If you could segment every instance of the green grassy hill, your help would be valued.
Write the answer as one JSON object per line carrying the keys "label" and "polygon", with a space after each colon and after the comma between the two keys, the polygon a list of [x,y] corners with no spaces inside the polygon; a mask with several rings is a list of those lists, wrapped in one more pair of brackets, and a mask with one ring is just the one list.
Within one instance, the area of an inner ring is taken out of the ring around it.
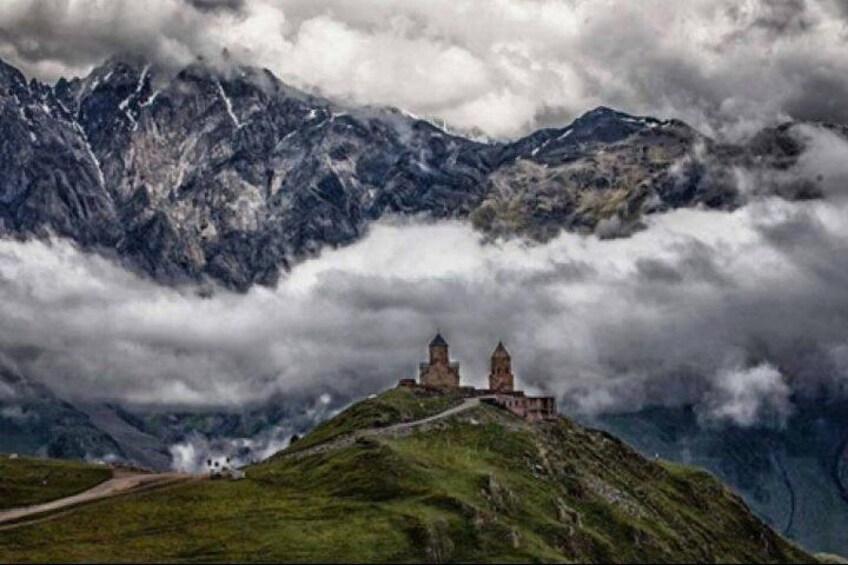
{"label": "green grassy hill", "polygon": [[[480,405],[423,426],[398,431],[389,425],[457,405],[454,399],[395,389],[350,408],[313,432],[330,441],[324,444],[306,436],[289,450],[247,470],[246,481],[203,481],[100,501],[48,522],[0,532],[0,555],[3,561],[359,561],[632,562],[637,561],[810,562],[814,559],[779,536],[752,515],[739,498],[705,472],[671,464],[648,461],[608,434],[586,430],[563,418],[555,422],[531,425],[494,406]],[[351,442],[342,439],[377,424],[382,432],[370,432]]]}
{"label": "green grassy hill", "polygon": [[73,495],[88,489],[112,477],[112,470],[104,466],[74,461],[45,459],[30,457],[10,458],[6,456],[0,456],[0,510],[10,508],[43,503],[48,501]]}
{"label": "green grassy hill", "polygon": [[341,417],[332,418],[318,425],[306,436],[290,447],[289,451],[298,451],[349,434],[353,431],[370,428],[381,428],[400,423],[422,419],[439,413],[462,403],[462,397],[453,394],[431,391],[397,388],[388,390],[379,395],[375,395],[352,405],[346,409]]}

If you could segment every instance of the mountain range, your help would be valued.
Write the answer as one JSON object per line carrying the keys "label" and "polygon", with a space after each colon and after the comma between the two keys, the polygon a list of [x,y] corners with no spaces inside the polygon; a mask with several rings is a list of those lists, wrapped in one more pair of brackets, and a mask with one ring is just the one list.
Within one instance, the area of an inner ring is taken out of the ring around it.
{"label": "mountain range", "polygon": [[362,236],[370,223],[388,214],[418,214],[435,218],[468,218],[483,234],[547,240],[563,230],[613,237],[633,232],[645,214],[686,206],[733,208],[743,199],[733,171],[743,168],[760,177],[759,187],[796,199],[816,196],[816,180],[781,177],[804,149],[792,123],[763,130],[742,145],[715,141],[680,121],[631,116],[602,106],[585,114],[564,128],[545,129],[511,142],[482,142],[455,134],[433,123],[392,108],[346,106],[288,87],[267,70],[235,65],[222,69],[199,62],[177,71],[161,69],[140,59],[114,57],[83,78],[60,79],[53,87],[27,78],[16,69],[0,61],[0,179],[0,234],[20,237],[58,235],[115,258],[129,268],[166,283],[209,281],[242,291],[254,284],[271,285],[294,264],[328,246],[344,245]]}

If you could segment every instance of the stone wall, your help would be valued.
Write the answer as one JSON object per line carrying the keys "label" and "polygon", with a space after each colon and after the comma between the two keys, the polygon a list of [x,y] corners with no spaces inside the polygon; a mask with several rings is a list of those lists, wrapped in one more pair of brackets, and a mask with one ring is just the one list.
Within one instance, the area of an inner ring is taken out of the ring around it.
{"label": "stone wall", "polygon": [[509,410],[518,416],[529,421],[537,421],[555,418],[557,414],[555,399],[552,397],[527,397],[521,392],[512,394],[496,393],[492,399],[493,402]]}
{"label": "stone wall", "polygon": [[460,383],[459,368],[458,363],[451,363],[438,362],[422,365],[420,370],[419,381],[422,386],[433,388],[458,388]]}

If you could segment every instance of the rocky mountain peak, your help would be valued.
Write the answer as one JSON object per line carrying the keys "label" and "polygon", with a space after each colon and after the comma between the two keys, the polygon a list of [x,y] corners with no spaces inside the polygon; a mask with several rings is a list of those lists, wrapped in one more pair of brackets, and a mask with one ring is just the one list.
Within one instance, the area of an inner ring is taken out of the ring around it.
{"label": "rocky mountain peak", "polygon": [[573,136],[578,140],[591,140],[596,142],[609,143],[617,142],[646,128],[660,127],[668,123],[649,117],[638,117],[601,106],[582,115],[573,122],[570,127]]}
{"label": "rocky mountain peak", "polygon": [[23,74],[17,69],[1,60],[0,61],[0,87],[9,92],[19,89],[27,89],[27,81]]}

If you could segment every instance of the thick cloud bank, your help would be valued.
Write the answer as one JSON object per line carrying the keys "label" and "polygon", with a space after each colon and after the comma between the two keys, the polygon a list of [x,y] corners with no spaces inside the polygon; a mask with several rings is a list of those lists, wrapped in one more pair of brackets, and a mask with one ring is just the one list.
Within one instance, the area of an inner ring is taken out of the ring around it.
{"label": "thick cloud bank", "polygon": [[844,395],[848,374],[848,145],[827,133],[811,132],[811,149],[797,166],[803,173],[820,175],[825,198],[799,204],[761,195],[734,213],[688,209],[650,217],[647,229],[625,239],[605,240],[566,233],[542,246],[516,240],[486,243],[465,223],[382,222],[361,241],[299,265],[276,289],[255,288],[243,296],[220,291],[209,297],[139,279],[104,258],[82,253],[65,241],[0,241],[0,350],[25,372],[67,396],[158,404],[233,405],[265,399],[272,394],[348,397],[366,395],[414,373],[429,338],[438,327],[447,335],[467,382],[483,385],[489,353],[500,338],[510,347],[522,387],[557,394],[569,409],[590,412],[637,409],[643,405],[694,403],[704,421],[781,424],[798,396]]}
{"label": "thick cloud bank", "polygon": [[142,53],[161,61],[185,65],[199,55],[218,60],[225,48],[232,60],[268,67],[293,84],[362,103],[390,104],[443,119],[458,128],[480,128],[494,136],[512,136],[546,124],[561,124],[589,108],[604,104],[632,112],[682,118],[709,133],[739,134],[758,124],[784,119],[846,121],[848,89],[848,10],[843,0],[694,0],[683,2],[651,0],[613,1],[542,0],[154,0],[4,0],[0,5],[0,56],[44,79],[83,72],[116,52]]}

